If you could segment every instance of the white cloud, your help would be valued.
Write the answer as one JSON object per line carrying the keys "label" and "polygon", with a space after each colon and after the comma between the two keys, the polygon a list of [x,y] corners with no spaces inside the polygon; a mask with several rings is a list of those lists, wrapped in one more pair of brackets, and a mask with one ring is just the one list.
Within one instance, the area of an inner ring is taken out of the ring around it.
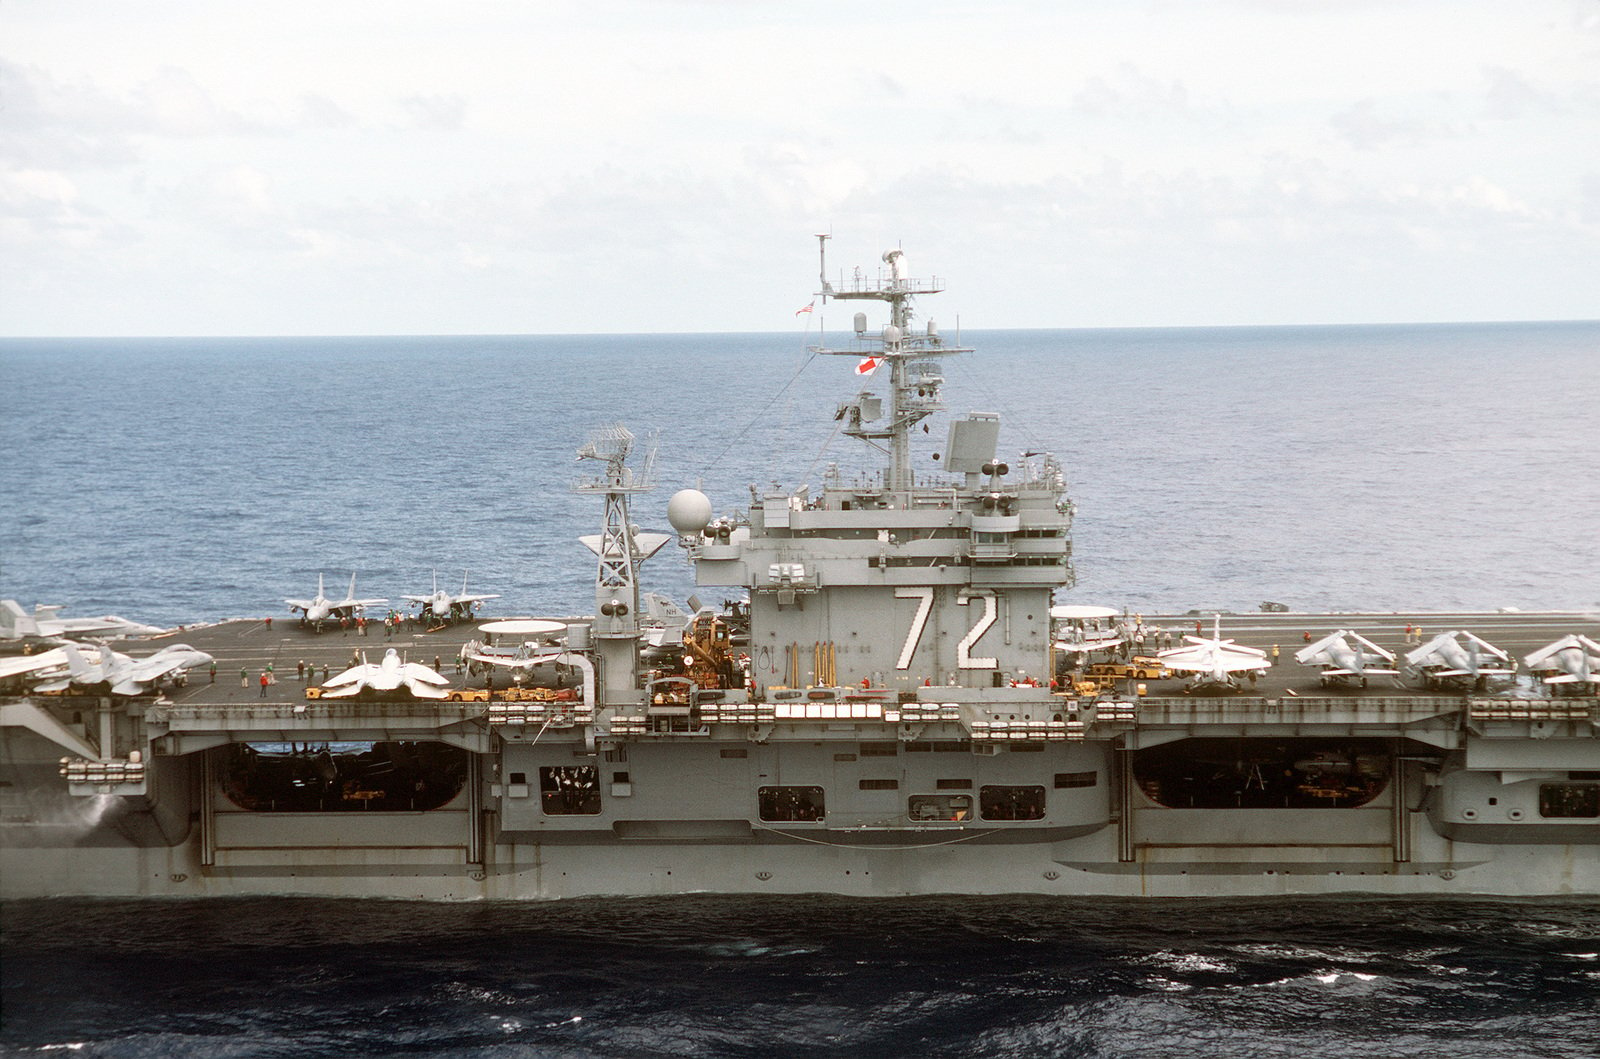
{"label": "white cloud", "polygon": [[[1596,315],[1572,263],[1596,257],[1600,122],[1595,39],[1574,0],[1186,5],[927,1],[916,15],[830,0],[807,6],[605,0],[592,5],[284,0],[217,7],[167,0],[132,8],[102,0],[72,5],[10,4],[0,66],[0,211],[20,295],[0,301],[0,331],[692,330],[778,327],[814,279],[809,234],[831,229],[859,261],[903,240],[920,267],[961,278],[959,299],[992,326]],[[734,306],[709,305],[708,292],[739,292]],[[1525,279],[1493,285],[1509,264]]]}

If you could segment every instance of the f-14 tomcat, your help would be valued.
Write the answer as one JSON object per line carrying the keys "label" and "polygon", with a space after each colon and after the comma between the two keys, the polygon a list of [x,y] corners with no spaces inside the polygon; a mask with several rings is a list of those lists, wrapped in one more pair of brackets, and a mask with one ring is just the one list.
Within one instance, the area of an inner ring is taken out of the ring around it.
{"label": "f-14 tomcat", "polygon": [[404,599],[418,607],[420,615],[436,622],[444,622],[470,620],[476,608],[484,602],[500,598],[498,594],[472,594],[467,592],[467,574],[464,570],[461,593],[454,594],[439,588],[436,570],[433,575],[433,589],[428,595],[406,595]]}
{"label": "f-14 tomcat", "polygon": [[[681,651],[650,650],[639,581],[650,548],[629,507],[653,483],[628,465],[633,435],[615,427],[580,450],[595,473],[578,487],[600,502],[592,615],[544,623],[534,651],[558,651],[551,679],[510,683],[502,666],[458,671],[441,700],[377,694],[323,698],[316,675],[351,645],[243,622],[197,631],[193,643],[248,654],[242,680],[286,652],[310,661],[309,676],[192,685],[167,696],[23,695],[2,702],[0,894],[304,894],[463,898],[543,898],[688,892],[1197,896],[1338,893],[1600,894],[1600,703],[1590,695],[1480,694],[1467,689],[1347,689],[1323,695],[1303,672],[1264,664],[1280,643],[1339,628],[1378,642],[1406,616],[1270,614],[1230,620],[1231,646],[1248,652],[1258,684],[1222,698],[1185,697],[1172,682],[1057,683],[1051,607],[1072,588],[1071,505],[1056,456],[1002,452],[999,415],[970,411],[923,435],[919,428],[946,412],[944,363],[972,353],[913,312],[940,284],[913,279],[895,250],[878,275],[829,281],[825,238],[820,299],[866,306],[842,341],[816,350],[868,384],[833,410],[842,433],[887,458],[874,475],[829,472],[818,486],[753,488],[744,508],[689,488],[672,495],[665,512],[697,580],[723,608],[696,608],[681,628]],[[1553,625],[1594,638],[1592,618],[1504,617],[1495,637],[1521,651],[1551,641]],[[453,658],[473,629],[444,629],[404,649]]]}
{"label": "f-14 tomcat", "polygon": [[386,598],[358,598],[354,597],[356,574],[352,574],[346,597],[341,600],[329,600],[324,593],[324,577],[319,572],[317,595],[310,599],[286,599],[289,610],[300,614],[302,626],[308,624],[320,631],[323,622],[329,620],[343,621],[353,619],[361,615],[367,607],[388,603]]}

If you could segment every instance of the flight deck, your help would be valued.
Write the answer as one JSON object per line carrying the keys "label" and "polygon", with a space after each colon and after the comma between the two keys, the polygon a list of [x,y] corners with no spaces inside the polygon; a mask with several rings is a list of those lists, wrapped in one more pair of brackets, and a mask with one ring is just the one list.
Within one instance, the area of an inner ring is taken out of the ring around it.
{"label": "flight deck", "polygon": [[[307,691],[365,659],[375,664],[392,647],[406,660],[433,667],[451,682],[451,690],[485,689],[485,679],[458,664],[463,646],[484,638],[476,623],[455,623],[430,630],[417,621],[401,622],[399,633],[386,637],[382,623],[368,622],[364,633],[335,626],[316,633],[292,617],[236,620],[169,631],[159,637],[114,643],[118,651],[141,652],[166,643],[184,642],[216,658],[215,681],[204,667],[190,671],[187,686],[166,689],[165,698],[186,705],[305,702]],[[1257,681],[1244,683],[1239,694],[1267,698],[1328,695],[1360,697],[1427,696],[1461,697],[1461,691],[1433,690],[1405,678],[1373,677],[1366,688],[1321,685],[1317,669],[1296,663],[1293,655],[1305,645],[1339,629],[1354,631],[1399,655],[1440,631],[1467,630],[1518,658],[1570,633],[1600,639],[1600,617],[1575,613],[1419,613],[1366,614],[1238,613],[1221,615],[1222,636],[1264,652],[1271,665]],[[1153,655],[1162,630],[1177,644],[1187,635],[1211,634],[1216,612],[1127,615],[1143,624],[1149,640],[1142,654]],[[1183,696],[1184,680],[1176,676],[1161,680],[1124,680],[1100,693],[1102,698],[1136,697],[1141,683],[1147,697]],[[1525,673],[1515,682],[1523,695],[1541,695]],[[839,684],[860,687],[860,679],[841,670]],[[1489,695],[1509,690],[1505,680],[1484,690]],[[493,682],[503,691],[511,682],[502,676]],[[271,681],[263,692],[259,678],[265,672]],[[1122,657],[1107,651],[1096,658]],[[1043,659],[1036,673],[1048,671]]]}

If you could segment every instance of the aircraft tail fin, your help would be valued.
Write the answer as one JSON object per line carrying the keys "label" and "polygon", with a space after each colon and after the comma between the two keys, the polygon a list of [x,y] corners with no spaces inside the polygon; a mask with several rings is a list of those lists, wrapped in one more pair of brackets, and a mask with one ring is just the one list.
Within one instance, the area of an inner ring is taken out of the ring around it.
{"label": "aircraft tail fin", "polygon": [[73,678],[86,677],[92,672],[91,666],[79,651],[75,645],[69,643],[62,646],[62,650],[66,654],[69,675]]}
{"label": "aircraft tail fin", "polygon": [[37,622],[23,610],[17,600],[0,600],[0,638],[15,639],[31,635],[37,635],[38,629]]}

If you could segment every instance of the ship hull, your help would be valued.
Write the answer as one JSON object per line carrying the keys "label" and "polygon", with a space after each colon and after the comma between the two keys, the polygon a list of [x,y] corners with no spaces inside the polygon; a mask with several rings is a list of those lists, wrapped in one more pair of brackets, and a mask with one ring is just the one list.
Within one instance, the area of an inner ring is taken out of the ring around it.
{"label": "ship hull", "polygon": [[685,893],[827,893],[871,898],[935,894],[1017,894],[1171,898],[1356,893],[1396,895],[1570,896],[1596,894],[1600,857],[1593,845],[1526,846],[1448,843],[1444,859],[1401,865],[1354,850],[1301,850],[1291,859],[1284,850],[1247,847],[1145,852],[1134,863],[1117,863],[1112,836],[1058,843],[933,849],[914,852],[857,847],[704,844],[671,846],[538,844],[493,847],[494,863],[482,868],[446,863],[399,863],[386,851],[348,851],[334,859],[322,851],[293,851],[246,866],[204,867],[196,843],[168,848],[73,848],[8,846],[0,854],[0,895],[7,899],[68,896],[120,897],[320,896],[439,900],[530,900]]}
{"label": "ship hull", "polygon": [[[280,790],[246,789],[240,777],[264,772],[240,741],[150,760],[137,794],[73,793],[43,737],[8,730],[0,772],[0,897],[178,897],[288,895],[449,900],[534,900],[683,893],[824,893],[868,897],[932,894],[1026,894],[1165,898],[1315,894],[1562,896],[1600,894],[1600,822],[1586,799],[1600,797],[1591,702],[1562,702],[1563,720],[1479,721],[1507,728],[1495,738],[1460,732],[1449,704],[1430,699],[1409,714],[1387,699],[1388,720],[1322,717],[1321,736],[1287,702],[1228,707],[1279,714],[1277,725],[1231,723],[1222,707],[1148,699],[1112,738],[998,745],[959,738],[959,725],[927,726],[915,741],[889,741],[869,725],[819,724],[729,731],[694,742],[645,736],[603,750],[571,730],[528,743],[524,732],[495,732],[493,752],[452,751],[434,757],[461,779],[444,802],[417,809],[375,809],[396,795],[353,802],[352,784],[384,793],[377,777],[331,785],[332,802],[288,798],[310,772],[279,768]],[[826,792],[824,813],[786,811],[768,796],[775,789]],[[540,781],[592,769],[600,790],[578,797]],[[1037,811],[1005,805],[992,792],[1040,791]],[[316,731],[294,746],[307,768],[324,758]],[[406,754],[365,749],[390,775]]]}

